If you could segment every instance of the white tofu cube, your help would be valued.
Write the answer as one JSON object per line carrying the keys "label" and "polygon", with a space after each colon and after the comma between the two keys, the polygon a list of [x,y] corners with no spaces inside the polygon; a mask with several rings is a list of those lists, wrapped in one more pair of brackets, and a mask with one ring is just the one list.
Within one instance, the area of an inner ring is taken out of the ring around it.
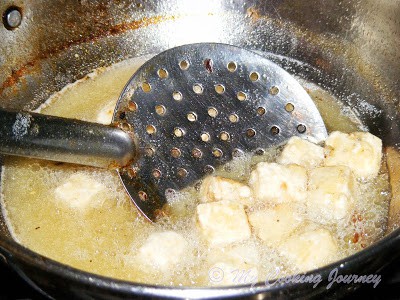
{"label": "white tofu cube", "polygon": [[96,207],[101,206],[102,203],[96,195],[100,193],[106,193],[106,187],[91,177],[83,173],[76,173],[67,178],[63,183],[54,190],[55,195],[56,199],[60,201],[68,206],[73,209],[80,210],[84,210],[89,207]]}
{"label": "white tofu cube", "polygon": [[286,165],[291,164],[296,164],[304,167],[308,169],[316,167],[322,164],[324,157],[324,148],[301,138],[296,136],[290,138],[277,160],[278,163]]}
{"label": "white tofu cube", "polygon": [[309,187],[307,205],[307,210],[310,217],[315,221],[324,224],[336,223],[339,221],[346,221],[351,215],[354,208],[355,202],[354,198],[357,196],[357,188],[354,176],[351,170],[345,166],[333,166],[329,167],[321,167],[311,170],[309,176]]}
{"label": "white tofu cube", "polygon": [[252,203],[252,196],[251,189],[246,185],[231,179],[229,179],[219,176],[210,176],[205,178],[201,186],[200,191],[200,201],[203,203],[218,201],[226,201],[224,200],[240,203],[247,206]]}
{"label": "white tofu cube", "polygon": [[187,255],[188,247],[189,249],[188,243],[182,235],[173,231],[167,231],[163,232],[152,233],[138,250],[132,262],[141,266],[145,272],[150,273],[160,272],[169,274],[165,275],[170,275],[174,271],[174,267],[184,260]]}
{"label": "white tofu cube", "polygon": [[332,132],[325,142],[326,156],[324,163],[327,166],[343,165],[348,167],[353,171],[357,178],[371,179],[377,176],[380,170],[382,154],[382,141],[377,137],[367,132],[356,132],[348,134],[339,132]]}
{"label": "white tofu cube", "polygon": [[239,285],[257,283],[258,281],[258,271],[257,266],[259,263],[259,253],[254,243],[244,243],[246,244],[235,245],[224,248],[212,248],[207,258],[207,262],[210,266],[208,273],[209,284],[220,286],[233,285]]}
{"label": "white tofu cube", "polygon": [[296,210],[293,205],[285,204],[280,204],[272,208],[253,212],[248,214],[249,221],[257,237],[266,242],[270,247],[275,247],[283,240],[295,231],[300,225],[303,220],[302,216]]}
{"label": "white tofu cube", "polygon": [[196,211],[197,215],[197,223],[204,239],[208,242],[210,246],[218,246],[241,241],[248,239],[251,235],[251,231],[243,205],[228,201],[221,201],[217,202],[199,204]]}
{"label": "white tofu cube", "polygon": [[228,261],[240,264],[245,264],[251,266],[256,266],[259,262],[260,258],[258,250],[256,244],[252,240],[248,240],[243,243],[237,244],[231,244],[224,247],[212,248],[209,249],[209,253],[207,257],[207,261],[212,264],[223,261],[226,262]]}
{"label": "white tofu cube", "polygon": [[257,200],[271,202],[271,203],[298,202],[304,202],[306,197],[307,177],[306,168],[296,165],[280,165],[275,163],[261,162],[257,164],[255,169],[250,174],[249,184],[253,191],[253,195]]}
{"label": "white tofu cube", "polygon": [[336,241],[328,230],[321,228],[310,230],[308,230],[300,234],[293,235],[286,240],[279,248],[280,253],[296,268],[301,272],[304,272],[318,268],[328,264],[339,258],[338,255],[338,247]]}

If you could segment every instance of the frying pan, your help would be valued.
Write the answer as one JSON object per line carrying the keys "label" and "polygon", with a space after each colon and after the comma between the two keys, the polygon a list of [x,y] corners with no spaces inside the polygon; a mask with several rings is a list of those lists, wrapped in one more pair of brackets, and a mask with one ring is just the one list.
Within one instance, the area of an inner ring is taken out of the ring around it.
{"label": "frying pan", "polygon": [[[372,133],[380,137],[389,156],[396,155],[400,139],[400,81],[400,19],[400,0],[307,0],[271,0],[261,1],[217,0],[192,1],[186,0],[146,1],[118,1],[6,0],[0,2],[0,10],[4,26],[0,24],[0,107],[12,109],[34,109],[67,84],[75,81],[96,68],[145,54],[155,54],[174,46],[198,42],[218,42],[236,45],[261,52],[272,59],[281,57],[275,61],[291,73],[320,85],[352,109]],[[313,289],[313,285],[292,282],[270,285],[261,282],[254,286],[238,286],[227,288],[171,288],[121,281],[84,272],[53,261],[29,250],[12,240],[3,219],[0,219],[0,257],[33,286],[50,297],[59,298],[114,299],[138,296],[149,297],[219,298],[228,297],[268,298],[273,297],[316,297],[323,293],[327,296],[336,297],[354,290],[358,285],[337,284],[327,289],[327,280]],[[392,173],[393,196],[389,218],[390,229],[384,238],[358,253],[320,269],[309,272],[308,275],[319,275],[326,280],[330,272],[336,268],[343,274],[375,274],[400,256],[400,234],[397,221],[397,193],[395,177]],[[21,22],[14,22],[18,16],[22,16]]]}

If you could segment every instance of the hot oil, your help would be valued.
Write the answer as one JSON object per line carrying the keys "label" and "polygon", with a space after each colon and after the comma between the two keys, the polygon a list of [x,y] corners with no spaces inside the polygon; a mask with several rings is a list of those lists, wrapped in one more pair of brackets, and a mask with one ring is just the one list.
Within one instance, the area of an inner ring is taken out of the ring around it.
{"label": "hot oil", "polygon": [[[147,223],[127,197],[116,173],[111,171],[36,160],[9,157],[6,161],[2,176],[2,206],[10,231],[15,239],[27,247],[41,254],[71,266],[91,272],[112,277],[140,282],[178,286],[209,285],[208,276],[210,265],[206,261],[211,251],[203,242],[195,225],[194,214],[197,203],[197,187],[193,187],[170,197],[169,211],[172,217],[162,219],[155,226]],[[106,123],[111,121],[112,110],[123,87],[137,68],[150,57],[142,57],[106,68],[100,69],[83,79],[65,88],[39,108],[42,113],[91,121],[100,121],[97,115],[102,114],[101,122]],[[387,173],[384,168],[376,181],[368,183],[358,183],[361,194],[357,199],[356,210],[345,230],[337,228],[328,228],[337,237],[341,250],[338,258],[344,257],[357,251],[383,236],[390,197]],[[168,273],[154,272],[137,266],[134,257],[137,250],[151,233],[166,229],[174,230],[184,235],[189,244],[189,250],[178,266]],[[301,82],[319,108],[328,129],[348,132],[364,130],[363,126],[349,109],[319,87],[302,80]],[[96,204],[81,210],[72,208],[56,198],[54,190],[73,174],[83,174],[104,186],[104,190],[95,196]],[[298,271],[280,257],[278,253],[253,237],[243,244],[256,246],[260,255],[260,261],[258,279],[263,281],[267,278],[289,275]],[[241,181],[246,182],[253,166],[260,161],[275,161],[281,149],[277,147],[251,156],[247,155],[233,161],[218,170],[216,174]]]}

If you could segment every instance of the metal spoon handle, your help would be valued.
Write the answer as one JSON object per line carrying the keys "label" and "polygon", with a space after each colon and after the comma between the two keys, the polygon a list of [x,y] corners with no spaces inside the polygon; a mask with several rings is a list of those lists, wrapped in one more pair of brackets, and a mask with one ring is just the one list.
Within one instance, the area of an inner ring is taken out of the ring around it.
{"label": "metal spoon handle", "polygon": [[135,156],[136,151],[134,141],[130,135],[117,127],[108,126],[76,120],[38,114],[27,112],[16,112],[0,110],[0,153],[3,154],[37,158],[55,161],[72,163],[104,168],[114,168],[127,165]]}

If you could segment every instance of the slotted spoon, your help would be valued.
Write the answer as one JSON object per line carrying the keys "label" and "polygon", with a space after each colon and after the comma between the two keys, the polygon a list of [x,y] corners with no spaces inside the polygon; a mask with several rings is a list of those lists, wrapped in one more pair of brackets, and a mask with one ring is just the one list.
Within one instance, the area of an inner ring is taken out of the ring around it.
{"label": "slotted spoon", "polygon": [[315,105],[306,92],[294,78],[279,66],[251,51],[226,44],[201,43],[173,48],[159,54],[145,63],[131,78],[121,94],[115,109],[112,125],[107,126],[75,120],[30,113],[0,110],[0,153],[74,163],[106,168],[117,168],[121,179],[128,193],[140,211],[151,220],[155,220],[166,201],[168,194],[193,184],[219,166],[244,153],[261,151],[268,147],[281,144],[294,135],[318,142],[325,140],[327,133],[323,121]]}

